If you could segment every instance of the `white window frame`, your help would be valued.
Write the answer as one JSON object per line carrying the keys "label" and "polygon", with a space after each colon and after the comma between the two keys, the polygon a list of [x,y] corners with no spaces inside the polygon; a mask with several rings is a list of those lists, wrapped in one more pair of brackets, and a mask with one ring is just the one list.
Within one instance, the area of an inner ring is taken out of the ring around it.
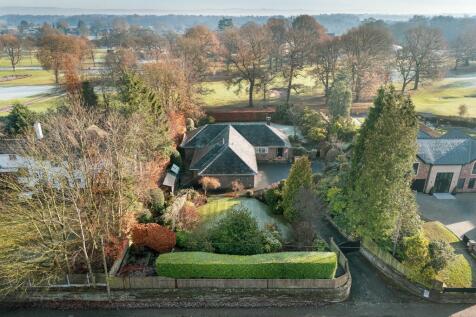
{"label": "white window frame", "polygon": [[267,154],[269,152],[268,147],[255,147],[255,150],[256,154]]}

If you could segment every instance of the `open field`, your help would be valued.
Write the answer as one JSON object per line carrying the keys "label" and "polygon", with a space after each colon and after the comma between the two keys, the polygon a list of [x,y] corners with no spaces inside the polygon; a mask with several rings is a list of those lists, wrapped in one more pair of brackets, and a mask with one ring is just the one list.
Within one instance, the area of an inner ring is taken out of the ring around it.
{"label": "open field", "polygon": [[0,71],[0,78],[8,76],[17,75],[29,75],[29,77],[5,81],[0,81],[0,87],[26,86],[43,85],[50,85],[54,84],[54,76],[53,72],[48,71],[44,70],[18,70],[14,72],[12,70],[8,71],[2,70],[4,71]]}
{"label": "open field", "polygon": [[[41,65],[40,64],[36,57],[35,53],[31,54],[27,53],[22,56],[22,57],[20,61],[16,66],[17,67],[38,67]],[[11,64],[9,59],[5,56],[0,56],[0,67],[11,67]]]}
{"label": "open field", "polygon": [[39,94],[31,97],[19,98],[14,100],[0,101],[0,117],[8,115],[11,105],[16,103],[20,103],[26,105],[31,110],[38,113],[45,112],[50,109],[56,106],[62,97],[54,94]]}
{"label": "open field", "polygon": [[472,287],[476,281],[473,281],[472,271],[476,272],[475,260],[468,254],[459,238],[446,228],[444,225],[437,221],[433,221],[431,222],[426,222],[423,226],[423,230],[426,237],[431,240],[442,240],[448,242],[454,250],[456,256],[448,265],[445,269],[438,274],[438,279],[444,282],[449,287]]}
{"label": "open field", "polygon": [[418,112],[426,112],[440,115],[459,116],[459,107],[463,104],[467,106],[468,111],[466,116],[471,117],[476,117],[476,73],[470,75],[449,77],[422,87],[419,91],[412,93],[412,98]]}
{"label": "open field", "polygon": [[276,225],[283,237],[286,239],[290,238],[290,228],[283,218],[272,214],[267,205],[253,198],[241,198],[219,197],[213,197],[209,199],[208,203],[202,206],[198,209],[201,219],[205,222],[210,222],[214,221],[233,207],[241,204],[249,210],[251,214],[262,228],[271,223]]}

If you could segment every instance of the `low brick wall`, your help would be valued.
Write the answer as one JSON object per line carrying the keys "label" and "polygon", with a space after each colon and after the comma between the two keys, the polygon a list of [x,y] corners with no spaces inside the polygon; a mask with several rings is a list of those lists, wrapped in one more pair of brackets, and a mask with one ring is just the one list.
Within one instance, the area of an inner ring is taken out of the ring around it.
{"label": "low brick wall", "polygon": [[226,110],[207,110],[206,113],[214,118],[216,122],[249,122],[266,121],[267,117],[272,115],[276,110],[271,107],[258,109],[254,108],[233,109],[233,110],[228,109]]}

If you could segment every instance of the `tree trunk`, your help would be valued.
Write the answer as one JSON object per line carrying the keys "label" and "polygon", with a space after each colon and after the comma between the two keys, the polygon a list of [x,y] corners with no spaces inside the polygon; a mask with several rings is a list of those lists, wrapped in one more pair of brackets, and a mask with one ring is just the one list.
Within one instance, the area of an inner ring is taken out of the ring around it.
{"label": "tree trunk", "polygon": [[292,82],[294,74],[294,68],[295,67],[291,66],[290,71],[288,82],[287,90],[286,101],[286,105],[289,105],[290,98],[292,86]]}
{"label": "tree trunk", "polygon": [[54,73],[55,79],[55,83],[58,84],[59,82],[59,70],[56,68],[55,67]]}
{"label": "tree trunk", "polygon": [[254,106],[253,103],[253,95],[255,83],[254,79],[252,80],[250,80],[249,87],[249,100],[248,105],[249,107],[253,107]]}
{"label": "tree trunk", "polygon": [[418,68],[415,73],[414,88],[412,89],[417,90],[418,90],[420,81],[420,72]]}

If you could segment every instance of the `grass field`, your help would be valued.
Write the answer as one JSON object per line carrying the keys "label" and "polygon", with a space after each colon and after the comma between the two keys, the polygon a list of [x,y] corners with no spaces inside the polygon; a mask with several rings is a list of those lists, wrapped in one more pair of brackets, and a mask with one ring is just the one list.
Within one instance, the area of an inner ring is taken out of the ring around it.
{"label": "grass field", "polygon": [[2,101],[0,99],[0,117],[8,115],[9,111],[9,106],[16,103],[20,103],[28,106],[29,109],[33,111],[38,113],[45,112],[49,109],[53,108],[60,102],[62,97],[57,95],[45,94],[40,94],[40,95],[12,100]]}
{"label": "grass field", "polygon": [[0,87],[28,86],[39,85],[50,85],[54,84],[54,76],[53,72],[48,71],[44,70],[18,70],[14,72],[12,71],[0,71],[0,78],[5,76],[18,75],[31,75],[31,76],[19,79],[4,81],[0,82]]}
{"label": "grass field", "polygon": [[208,203],[200,207],[198,211],[202,219],[205,223],[214,221],[233,207],[241,204],[249,210],[251,214],[257,221],[261,228],[271,223],[276,225],[284,238],[286,239],[290,238],[291,229],[290,228],[283,218],[272,214],[267,205],[253,198],[241,198],[219,197],[213,197],[209,199]]}
{"label": "grass field", "polygon": [[427,112],[439,115],[459,116],[459,107],[464,104],[467,106],[468,111],[466,116],[471,117],[476,117],[476,73],[471,75],[446,78],[423,87],[418,91],[412,94],[412,98],[418,112]]}
{"label": "grass field", "polygon": [[[201,97],[201,101],[204,103],[205,107],[220,107],[224,106],[243,107],[248,106],[248,93],[245,85],[238,93],[237,86],[228,86],[224,80],[219,81],[211,81],[204,83],[203,87],[211,92]],[[294,84],[299,86],[299,94],[292,90],[291,98],[291,102],[296,104],[307,103],[310,97],[323,94],[323,88],[315,85],[315,79],[311,76],[307,74],[307,70],[301,72],[300,76],[296,77],[293,82]],[[271,105],[284,101],[285,95],[284,91],[286,84],[282,76],[278,76],[270,85],[270,90],[274,89],[278,89],[281,91],[281,95],[276,94],[269,96],[267,101],[263,101],[263,95],[261,91],[255,90],[254,97],[255,106],[259,106],[264,104]],[[246,85],[245,81],[243,84]]]}
{"label": "grass field", "polygon": [[[23,55],[20,61],[16,66],[17,67],[36,67],[40,66],[40,64],[36,57],[34,53],[30,54],[26,53],[28,54]],[[7,56],[1,56],[0,59],[0,67],[11,67],[11,65],[10,61]]]}
{"label": "grass field", "polygon": [[457,236],[447,229],[444,225],[436,221],[424,223],[423,227],[424,233],[427,238],[431,240],[442,240],[448,242],[451,246],[456,254],[455,258],[451,261],[445,269],[438,274],[438,279],[445,283],[449,287],[471,287],[476,285],[476,281],[473,277],[473,271],[476,275],[476,264],[474,259],[468,254],[464,248],[464,246]]}

